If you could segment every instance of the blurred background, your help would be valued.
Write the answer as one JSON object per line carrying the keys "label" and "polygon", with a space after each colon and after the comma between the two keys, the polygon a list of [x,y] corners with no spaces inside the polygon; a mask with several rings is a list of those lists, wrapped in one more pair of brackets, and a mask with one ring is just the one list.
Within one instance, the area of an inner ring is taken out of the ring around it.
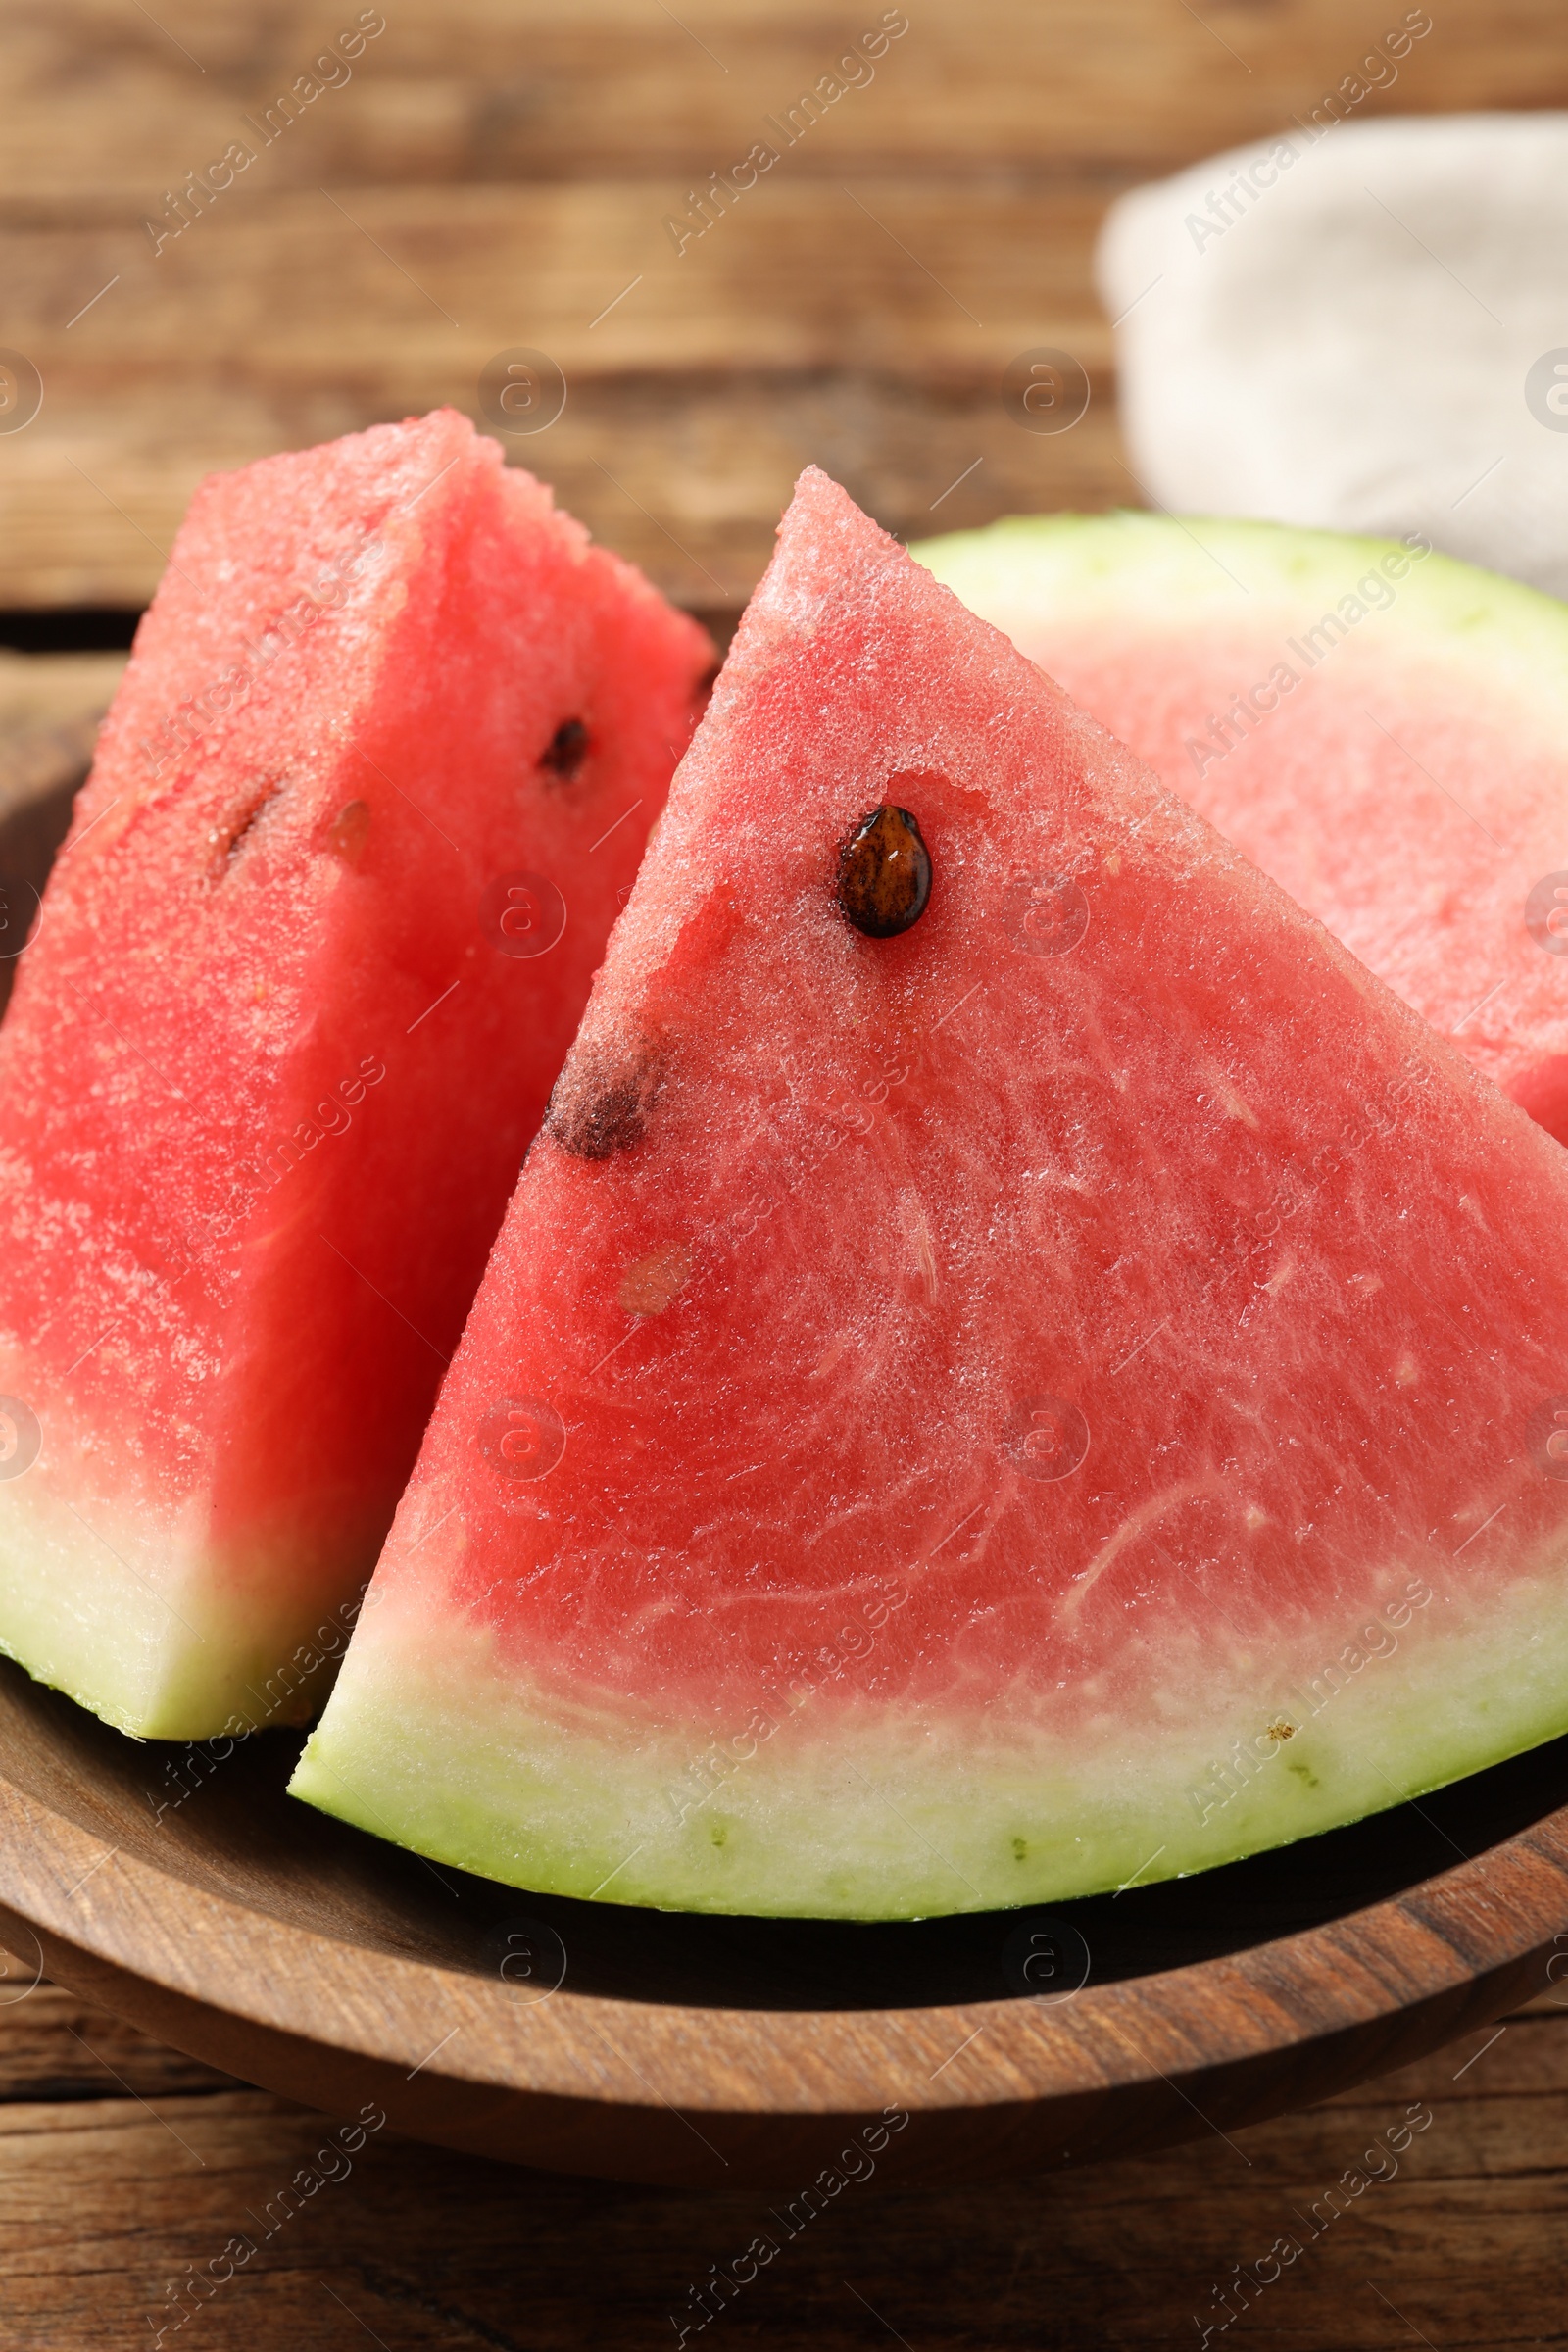
{"label": "blurred background", "polygon": [[[375,9],[305,0],[55,0],[0,18],[3,346],[37,372],[42,404],[25,428],[0,432],[0,642],[28,647],[125,642],[123,616],[146,603],[190,491],[203,472],[450,401],[495,431],[511,390],[510,454],[551,480],[564,504],[685,603],[718,612],[745,601],[800,466],[820,462],[884,524],[906,538],[1030,509],[1144,503],[1117,428],[1111,328],[1092,284],[1092,248],[1109,203],[1131,185],[1304,121],[1406,13],[1392,0],[909,0],[906,8],[765,4],[756,0],[389,0]],[[1568,40],[1558,0],[1446,0],[1390,80],[1354,104],[1354,118],[1568,103]],[[1068,356],[1088,376],[1088,409],[1070,429],[1040,431],[1016,360],[1043,349]]]}

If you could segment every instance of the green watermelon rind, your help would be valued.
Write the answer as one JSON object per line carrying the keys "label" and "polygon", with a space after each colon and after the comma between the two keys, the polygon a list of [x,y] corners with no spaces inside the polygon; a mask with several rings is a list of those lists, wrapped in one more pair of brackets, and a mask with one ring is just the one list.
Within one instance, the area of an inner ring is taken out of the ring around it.
{"label": "green watermelon rind", "polygon": [[[1257,626],[1261,603],[1279,607],[1282,627],[1294,629],[1334,612],[1368,573],[1376,573],[1393,594],[1392,604],[1370,607],[1348,641],[1388,661],[1399,647],[1422,662],[1461,662],[1549,726],[1568,721],[1568,606],[1547,594],[1437,552],[1417,555],[1403,542],[1270,523],[1120,510],[1098,515],[1063,514],[1015,516],[909,546],[909,554],[971,609],[1006,631],[1048,621],[1068,630],[1134,615],[1140,627],[1189,637],[1195,624],[1234,619]],[[1409,567],[1392,580],[1379,566],[1402,556]]]}
{"label": "green watermelon rind", "polygon": [[1461,1622],[1446,1609],[1435,1573],[1424,1603],[1398,1601],[1297,1653],[1310,1662],[1293,1679],[1262,1657],[1213,1698],[1203,1727],[1125,1725],[1108,1792],[1101,1756],[1092,1788],[1067,1742],[1008,1735],[1004,1693],[990,1712],[998,1731],[987,1746],[973,1722],[889,1715],[880,1703],[829,1684],[800,1709],[762,1694],[749,1724],[715,1725],[708,1746],[661,1724],[533,1694],[497,1672],[486,1635],[443,1629],[439,1671],[417,1618],[350,1661],[327,1721],[308,1741],[291,1791],[322,1810],[435,1860],[529,1890],[672,1910],[872,1921],[1015,1908],[1182,1877],[1335,1828],[1420,1796],[1568,1731],[1568,1632],[1546,1587],[1516,1581],[1483,1622]]}

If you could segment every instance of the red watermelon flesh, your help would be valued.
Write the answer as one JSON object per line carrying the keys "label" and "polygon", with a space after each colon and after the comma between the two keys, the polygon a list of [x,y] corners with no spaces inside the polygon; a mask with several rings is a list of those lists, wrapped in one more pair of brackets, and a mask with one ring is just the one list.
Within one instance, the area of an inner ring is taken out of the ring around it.
{"label": "red watermelon flesh", "polygon": [[1434,553],[1418,534],[1399,544],[1273,525],[1132,514],[1021,517],[914,548],[916,558],[1044,668],[1562,1142],[1568,1135],[1568,607],[1545,595]]}
{"label": "red watermelon flesh", "polygon": [[105,730],[0,1039],[0,1386],[22,1438],[0,1488],[0,1646],[126,1730],[187,1739],[308,1711],[378,1549],[505,1205],[693,717],[708,641],[452,412],[211,478],[196,495]]}
{"label": "red watermelon flesh", "polygon": [[[1568,1493],[1542,1434],[1568,1380],[1568,1157],[1116,742],[813,472],[806,476],[643,868],[514,1200],[337,1685],[293,1784],[312,1802],[434,1856],[532,1888],[723,1911],[893,1918],[1035,1901],[1200,1868],[1388,1805],[1568,1727]],[[927,911],[900,936],[866,937],[839,908],[840,843],[884,804],[915,815],[934,867]]]}

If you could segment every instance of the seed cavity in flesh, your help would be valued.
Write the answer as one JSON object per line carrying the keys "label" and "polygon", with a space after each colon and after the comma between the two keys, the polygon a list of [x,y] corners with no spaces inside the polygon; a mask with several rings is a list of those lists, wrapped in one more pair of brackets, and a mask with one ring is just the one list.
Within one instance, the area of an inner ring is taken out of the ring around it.
{"label": "seed cavity in flesh", "polygon": [[841,845],[836,894],[839,906],[850,923],[868,938],[892,938],[908,930],[927,909],[932,878],[931,859],[914,814],[892,804],[883,804],[863,817]]}
{"label": "seed cavity in flesh", "polygon": [[209,869],[214,878],[220,878],[234,865],[254,830],[271,804],[284,790],[284,779],[274,778],[267,781],[247,808],[210,832],[207,838],[213,854]]}
{"label": "seed cavity in flesh", "polygon": [[559,1077],[543,1122],[546,1130],[568,1154],[585,1160],[603,1161],[642,1140],[662,1076],[660,1060],[651,1051],[624,1061],[610,1062],[591,1054],[579,1059],[574,1055]]}
{"label": "seed cavity in flesh", "polygon": [[370,822],[370,809],[365,801],[356,799],[349,802],[336,813],[327,831],[327,845],[332,852],[347,863],[357,865],[362,858],[368,834]]}
{"label": "seed cavity in flesh", "polygon": [[665,1310],[689,1281],[695,1261],[691,1248],[678,1242],[667,1242],[626,1268],[617,1287],[617,1301],[626,1311],[645,1316],[657,1316]]}
{"label": "seed cavity in flesh", "polygon": [[560,781],[568,782],[575,778],[588,753],[590,741],[588,728],[580,717],[572,717],[561,722],[539,760],[539,766]]}

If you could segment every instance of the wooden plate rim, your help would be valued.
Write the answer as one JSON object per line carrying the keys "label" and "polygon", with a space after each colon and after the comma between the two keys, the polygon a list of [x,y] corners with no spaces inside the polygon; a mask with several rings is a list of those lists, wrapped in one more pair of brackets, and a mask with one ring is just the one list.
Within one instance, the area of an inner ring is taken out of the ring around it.
{"label": "wooden plate rim", "polygon": [[203,1887],[103,1841],[0,1777],[0,1826],[8,1861],[5,1908],[16,1921],[174,1994],[270,2030],[460,2082],[604,2103],[744,2115],[818,2115],[898,2106],[912,2112],[1025,2104],[1181,2079],[1374,2027],[1494,1980],[1513,1998],[1523,1978],[1568,1938],[1568,1806],[1413,1888],[1324,1925],[1227,1955],[1086,1989],[1057,2006],[1023,1998],[915,2008],[762,2010],[644,2002],[568,1990],[531,2001],[499,1981],[373,1949]]}

